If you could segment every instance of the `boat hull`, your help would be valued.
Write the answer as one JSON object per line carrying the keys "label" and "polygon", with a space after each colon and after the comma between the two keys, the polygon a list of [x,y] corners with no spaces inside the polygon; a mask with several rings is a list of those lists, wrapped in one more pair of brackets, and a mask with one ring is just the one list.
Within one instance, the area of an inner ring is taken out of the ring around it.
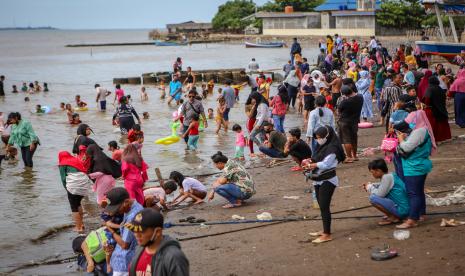
{"label": "boat hull", "polygon": [[263,43],[257,43],[245,42],[245,47],[248,48],[281,48],[285,45],[284,44],[283,42]]}
{"label": "boat hull", "polygon": [[441,56],[451,61],[459,54],[463,51],[465,51],[465,44],[461,43],[442,42],[424,41],[415,41],[416,45],[418,45],[422,53],[429,55],[436,55]]}

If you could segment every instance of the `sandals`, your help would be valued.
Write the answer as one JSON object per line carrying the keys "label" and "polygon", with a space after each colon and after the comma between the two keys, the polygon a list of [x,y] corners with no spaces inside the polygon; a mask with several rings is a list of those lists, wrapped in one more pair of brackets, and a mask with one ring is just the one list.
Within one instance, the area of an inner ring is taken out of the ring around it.
{"label": "sandals", "polygon": [[401,224],[396,226],[397,229],[407,229],[416,227],[419,225],[416,223],[413,224],[405,222]]}
{"label": "sandals", "polygon": [[318,238],[314,240],[312,240],[312,243],[317,244],[328,242],[333,240],[331,239],[321,239],[321,237]]}
{"label": "sandals", "polygon": [[382,220],[378,222],[379,227],[380,226],[384,226],[398,223],[399,221],[400,220],[394,221],[387,219],[386,220]]}
{"label": "sandals", "polygon": [[229,203],[227,204],[222,206],[222,208],[226,209],[238,207],[242,205],[243,204],[233,204]]}
{"label": "sandals", "polygon": [[304,170],[301,168],[303,167],[297,166],[293,167],[290,169],[290,170],[295,172]]}
{"label": "sandals", "polygon": [[310,232],[309,235],[313,237],[317,237],[321,236],[323,232],[322,231],[319,231],[315,232]]}

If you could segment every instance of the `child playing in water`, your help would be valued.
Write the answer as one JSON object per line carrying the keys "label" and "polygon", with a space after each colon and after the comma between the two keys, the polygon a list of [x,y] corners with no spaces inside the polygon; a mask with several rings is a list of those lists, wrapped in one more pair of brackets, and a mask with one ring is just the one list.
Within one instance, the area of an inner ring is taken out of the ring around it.
{"label": "child playing in water", "polygon": [[143,112],[143,118],[144,120],[148,120],[150,117],[149,113],[147,112]]}
{"label": "child playing in water", "polygon": [[34,84],[33,83],[29,83],[29,87],[27,91],[29,93],[34,93],[35,92],[34,88]]}
{"label": "child playing in water", "polygon": [[75,98],[76,106],[80,108],[83,108],[87,106],[87,103],[86,103],[82,101],[81,102],[81,98],[80,95],[76,95]]}
{"label": "child playing in water", "polygon": [[44,82],[43,84],[44,88],[43,91],[45,92],[49,92],[48,85],[48,84]]}
{"label": "child playing in water", "polygon": [[149,187],[144,189],[145,207],[149,208],[153,208],[159,210],[162,208],[165,210],[169,210],[169,206],[167,205],[166,196],[176,191],[177,187],[176,183],[173,181],[166,181],[158,187]]}
{"label": "child playing in water", "polygon": [[219,104],[217,108],[216,116],[215,118],[217,125],[216,134],[219,134],[219,132],[222,126],[223,126],[226,131],[226,123],[223,115],[227,107],[225,99],[222,97],[221,96],[218,100]]}
{"label": "child playing in water", "polygon": [[70,122],[71,125],[78,125],[82,123],[82,121],[80,119],[80,115],[77,113],[73,113],[72,116],[72,118]]}
{"label": "child playing in water", "polygon": [[128,132],[128,139],[129,143],[132,143],[136,141],[136,136],[140,134],[144,134],[142,130],[141,131],[141,126],[139,124],[135,124],[133,128]]}
{"label": "child playing in water", "polygon": [[204,82],[201,87],[202,87],[202,93],[203,99],[207,99],[208,91],[207,86]]}
{"label": "child playing in water", "polygon": [[74,112],[73,113],[73,109],[71,105],[71,103],[70,105],[69,103],[65,105],[65,109],[67,114],[68,122],[70,122],[71,124],[72,120],[72,116]]}
{"label": "child playing in water", "polygon": [[208,108],[208,119],[214,119],[214,110],[212,108]]}
{"label": "child playing in water", "polygon": [[174,206],[178,205],[182,202],[188,198],[192,199],[191,203],[196,204],[203,203],[205,198],[207,194],[207,189],[201,182],[194,178],[186,177],[181,173],[177,171],[171,171],[169,178],[176,182],[179,187],[180,191],[178,196],[170,203],[170,206]]}
{"label": "child playing in water", "polygon": [[39,114],[45,113],[41,106],[42,105],[36,105],[36,113]]}
{"label": "child playing in water", "polygon": [[148,93],[147,95],[146,89],[143,85],[141,88],[141,102],[148,101]]}
{"label": "child playing in water", "polygon": [[28,90],[27,84],[24,82],[23,83],[21,89],[22,92],[27,92]]}
{"label": "child playing in water", "polygon": [[219,97],[218,98],[222,97],[223,92],[222,88],[218,88],[217,92],[218,92]]}
{"label": "child playing in water", "polygon": [[208,81],[207,86],[208,92],[209,94],[213,94],[214,88],[214,80],[212,79]]}
{"label": "child playing in water", "polygon": [[12,93],[18,93],[17,86],[16,85],[12,85]]}
{"label": "child playing in water", "polygon": [[188,128],[185,132],[182,137],[185,138],[188,134],[188,146],[189,150],[197,150],[197,146],[199,138],[199,115],[197,114],[193,114],[191,122]]}
{"label": "child playing in water", "polygon": [[236,144],[235,151],[235,158],[239,160],[245,160],[244,153],[244,149],[246,145],[246,139],[244,135],[244,133],[240,125],[236,124],[235,124],[232,129],[235,133],[236,131],[236,137],[235,146]]}
{"label": "child playing in water", "polygon": [[108,142],[108,151],[112,152],[112,159],[116,161],[121,162],[121,157],[123,152],[119,147],[116,141],[113,140],[113,141]]}
{"label": "child playing in water", "polygon": [[166,95],[166,88],[165,84],[163,80],[161,80],[159,86],[158,85],[158,89],[160,92],[160,99],[165,99]]}
{"label": "child playing in water", "polygon": [[67,109],[65,108],[66,106],[64,102],[61,102],[60,105],[60,109],[61,111],[65,111]]}
{"label": "child playing in water", "polygon": [[39,81],[35,81],[34,84],[34,92],[41,92],[42,90],[42,88],[38,82]]}

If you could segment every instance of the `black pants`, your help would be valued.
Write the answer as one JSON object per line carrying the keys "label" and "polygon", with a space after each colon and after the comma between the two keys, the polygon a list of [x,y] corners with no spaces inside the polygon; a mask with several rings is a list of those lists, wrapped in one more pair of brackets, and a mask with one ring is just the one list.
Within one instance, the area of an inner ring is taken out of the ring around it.
{"label": "black pants", "polygon": [[30,146],[24,146],[26,147],[21,147],[21,153],[22,157],[25,167],[33,167],[33,162],[32,160],[35,150],[33,151],[30,150]]}
{"label": "black pants", "polygon": [[72,212],[78,212],[81,205],[81,200],[85,197],[80,195],[75,195],[68,192],[70,191],[67,191],[68,200],[71,208]]}
{"label": "black pants", "polygon": [[319,205],[322,219],[323,223],[323,233],[327,234],[331,234],[331,218],[330,205],[333,194],[336,186],[332,184],[328,181],[324,181],[321,185],[314,185],[317,200]]}
{"label": "black pants", "polygon": [[298,91],[297,87],[291,86],[293,85],[288,85],[287,88],[290,104],[293,107],[295,107],[296,98],[298,93]]}

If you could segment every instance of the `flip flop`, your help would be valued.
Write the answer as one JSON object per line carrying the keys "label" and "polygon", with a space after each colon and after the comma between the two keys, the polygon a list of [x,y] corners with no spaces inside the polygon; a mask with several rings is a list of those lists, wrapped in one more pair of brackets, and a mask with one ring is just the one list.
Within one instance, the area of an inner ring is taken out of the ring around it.
{"label": "flip flop", "polygon": [[323,231],[319,231],[315,232],[310,232],[309,235],[313,237],[317,237],[321,236],[322,232]]}
{"label": "flip flop", "polygon": [[333,240],[332,239],[324,240],[319,237],[320,238],[318,238],[314,240],[312,240],[312,243],[317,244],[328,242]]}
{"label": "flip flop", "polygon": [[387,220],[381,220],[383,221],[379,221],[378,224],[380,226],[384,226],[398,223],[399,221],[400,220],[395,221]]}
{"label": "flip flop", "polygon": [[396,226],[397,229],[406,229],[413,228],[418,226],[418,224],[414,223],[416,224],[409,224],[403,223],[401,224]]}
{"label": "flip flop", "polygon": [[241,204],[229,204],[231,203],[224,205],[221,207],[225,209],[233,208],[241,206]]}

